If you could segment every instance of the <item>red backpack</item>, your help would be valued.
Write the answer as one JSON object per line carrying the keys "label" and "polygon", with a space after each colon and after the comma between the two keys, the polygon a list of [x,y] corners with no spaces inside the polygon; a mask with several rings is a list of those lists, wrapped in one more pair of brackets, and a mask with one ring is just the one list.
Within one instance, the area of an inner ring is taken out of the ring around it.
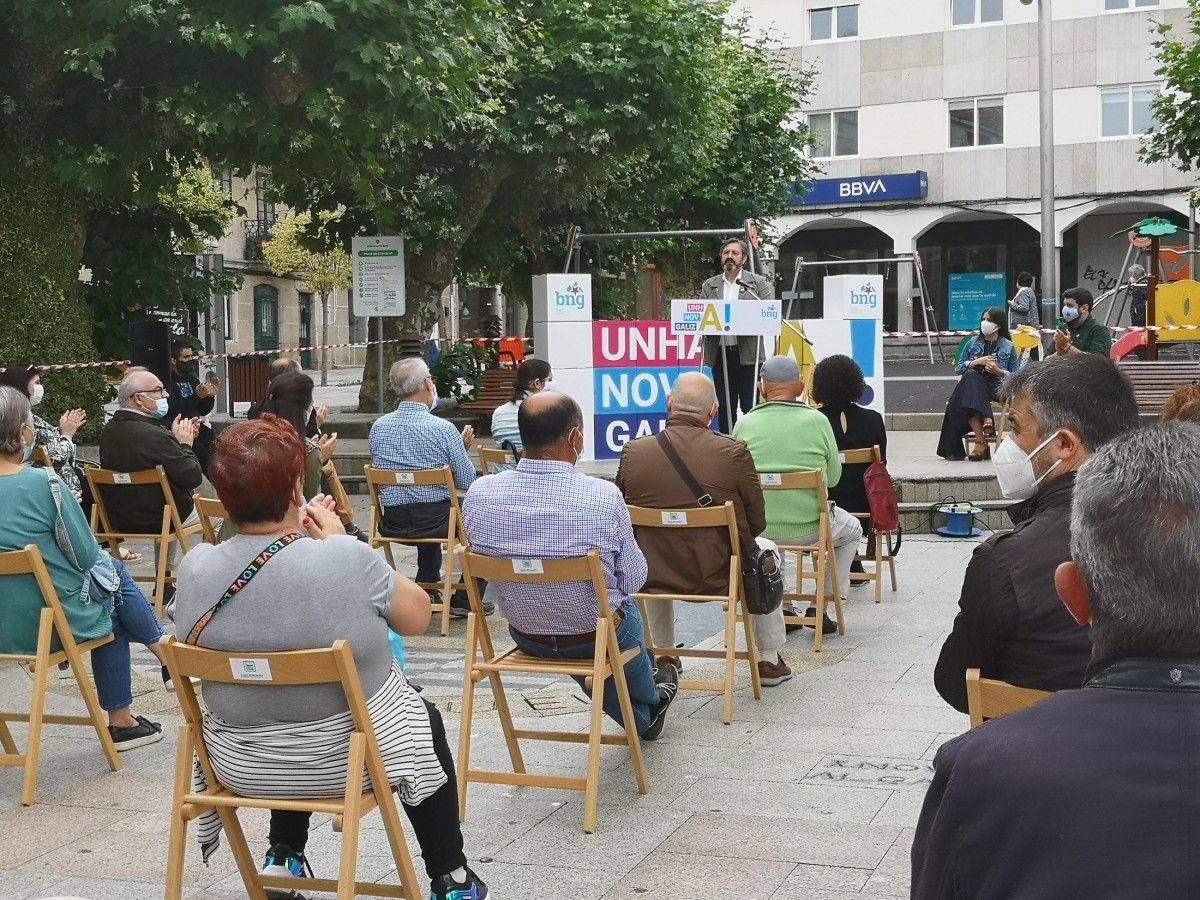
{"label": "red backpack", "polygon": [[894,531],[899,528],[900,520],[895,484],[883,462],[874,462],[868,466],[863,476],[864,487],[872,521],[876,530],[887,531]]}

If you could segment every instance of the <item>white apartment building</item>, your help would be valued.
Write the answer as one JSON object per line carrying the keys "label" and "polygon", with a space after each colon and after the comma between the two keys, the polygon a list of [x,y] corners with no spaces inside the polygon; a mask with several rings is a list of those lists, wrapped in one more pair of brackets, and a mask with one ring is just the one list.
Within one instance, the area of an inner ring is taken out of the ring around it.
{"label": "white apartment building", "polygon": [[[972,304],[950,294],[950,275],[990,272],[996,292],[1012,296],[1019,271],[1040,275],[1039,115],[1037,6],[1006,0],[739,0],[734,12],[747,12],[755,26],[782,40],[794,63],[812,65],[818,73],[807,113],[823,172],[806,197],[795,199],[791,212],[772,223],[780,255],[776,270],[785,289],[791,286],[794,260],[865,259],[919,252],[940,326],[973,328],[979,317]],[[1098,295],[1115,284],[1130,244],[1112,233],[1146,215],[1163,215],[1185,226],[1191,212],[1187,194],[1193,178],[1165,164],[1146,165],[1138,157],[1141,134],[1154,125],[1148,102],[1160,90],[1153,45],[1159,21],[1186,31],[1186,0],[1052,0],[1056,216],[1053,239],[1058,252],[1059,286],[1085,285]],[[886,274],[885,324],[903,331],[922,324],[919,305],[911,303],[912,266],[861,267]],[[820,314],[822,276],[851,270],[804,268],[800,315]],[[1186,267],[1186,258],[1165,254],[1167,266]]]}

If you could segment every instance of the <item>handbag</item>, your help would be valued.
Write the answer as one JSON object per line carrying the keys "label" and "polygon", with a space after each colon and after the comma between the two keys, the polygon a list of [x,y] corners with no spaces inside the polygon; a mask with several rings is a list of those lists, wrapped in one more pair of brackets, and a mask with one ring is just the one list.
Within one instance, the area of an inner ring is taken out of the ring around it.
{"label": "handbag", "polygon": [[868,466],[863,476],[864,487],[873,528],[878,531],[891,531],[897,533],[897,542],[890,555],[895,555],[898,551],[902,540],[900,515],[894,482],[884,463],[876,461]]}
{"label": "handbag", "polygon": [[[743,560],[742,579],[742,592],[747,611],[755,615],[765,615],[774,612],[782,603],[784,588],[782,569],[778,552],[770,548],[760,547]],[[655,437],[664,453],[688,488],[694,494],[698,506],[705,508],[712,505],[714,501],[711,495],[703,489],[687,467],[663,431]]]}

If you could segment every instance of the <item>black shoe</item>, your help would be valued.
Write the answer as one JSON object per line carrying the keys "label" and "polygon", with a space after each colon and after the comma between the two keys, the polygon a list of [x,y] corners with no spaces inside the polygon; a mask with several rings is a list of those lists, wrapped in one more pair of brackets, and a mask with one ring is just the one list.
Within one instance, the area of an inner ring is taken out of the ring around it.
{"label": "black shoe", "polygon": [[[825,635],[836,633],[838,629],[837,623],[829,617],[828,612],[824,616],[822,626],[822,634]],[[805,615],[815,617],[816,613],[815,607],[810,607]],[[809,628],[814,626],[805,626]]]}
{"label": "black shoe", "polygon": [[467,880],[462,883],[457,882],[449,875],[443,875],[438,877],[431,882],[431,900],[488,900],[490,895],[486,885],[471,869],[466,868]]}
{"label": "black shoe", "polygon": [[[176,688],[171,676],[169,669],[165,666],[161,666],[161,674],[162,680],[167,691],[171,692],[175,692]],[[195,677],[190,677],[190,681],[193,686],[200,684],[200,679]]]}
{"label": "black shoe", "polygon": [[677,685],[668,683],[658,685],[660,701],[652,710],[652,718],[650,723],[640,736],[643,741],[655,741],[660,737],[664,729],[667,711],[677,694]]}
{"label": "black shoe", "polygon": [[851,563],[850,570],[851,573],[865,574],[865,570],[861,561],[856,559]]}
{"label": "black shoe", "polygon": [[158,742],[163,738],[162,728],[159,723],[152,722],[142,716],[136,716],[137,725],[118,728],[109,725],[109,731],[117,751],[121,752]]}
{"label": "black shoe", "polygon": [[369,543],[369,537],[367,533],[362,530],[352,521],[344,525],[346,534],[353,537],[362,542]]}
{"label": "black shoe", "polygon": [[[794,606],[788,605],[783,605],[783,612],[784,616],[789,616],[802,617],[802,615]],[[802,629],[806,626],[792,623],[786,623],[785,628],[785,633],[791,633]]]}
{"label": "black shoe", "polygon": [[674,665],[665,662],[660,657],[659,664],[654,672],[654,681],[657,686],[670,685],[677,687],[679,680],[679,673]]}
{"label": "black shoe", "polygon": [[[286,844],[274,844],[267,853],[260,875],[279,877],[312,878],[312,870],[303,853],[294,850]],[[305,895],[294,890],[277,888],[266,888],[267,897],[271,900],[305,900]]]}
{"label": "black shoe", "polygon": [[[471,609],[469,598],[465,591],[456,591],[452,596],[450,606],[450,612],[451,618],[458,619],[465,619],[472,610]],[[494,604],[485,600],[483,603],[483,608],[485,616],[493,615],[495,608]]]}

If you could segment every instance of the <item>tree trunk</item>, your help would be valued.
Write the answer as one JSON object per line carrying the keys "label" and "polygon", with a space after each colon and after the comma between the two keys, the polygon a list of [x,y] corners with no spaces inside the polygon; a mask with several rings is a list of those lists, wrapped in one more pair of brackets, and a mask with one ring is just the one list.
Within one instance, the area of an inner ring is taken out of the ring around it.
{"label": "tree trunk", "polygon": [[321,332],[320,370],[320,386],[327,386],[328,382],[329,360],[329,327],[328,304],[328,293],[319,293],[321,308],[322,323]]}

